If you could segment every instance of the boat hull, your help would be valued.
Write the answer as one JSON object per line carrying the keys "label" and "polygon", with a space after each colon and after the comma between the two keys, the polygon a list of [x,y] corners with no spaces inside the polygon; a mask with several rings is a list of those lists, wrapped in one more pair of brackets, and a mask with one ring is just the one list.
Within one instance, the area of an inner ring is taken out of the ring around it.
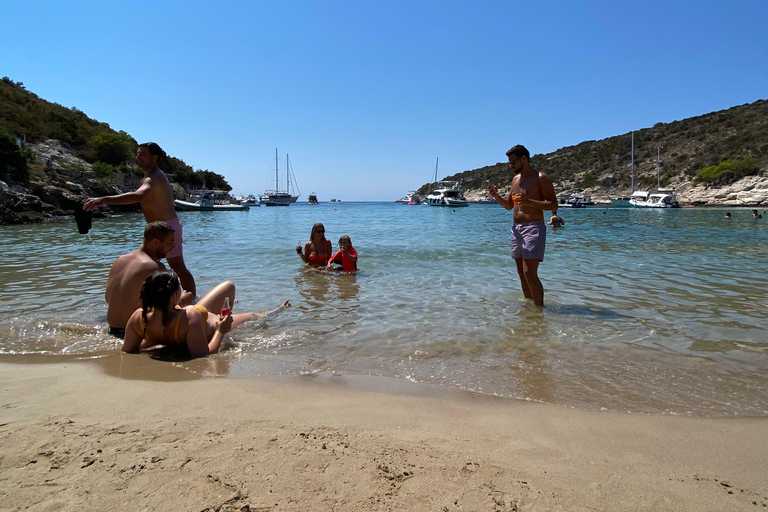
{"label": "boat hull", "polygon": [[631,204],[629,199],[611,199],[611,204],[612,202],[613,207],[622,208],[629,208],[634,206]]}
{"label": "boat hull", "polygon": [[453,200],[446,198],[437,198],[439,199],[428,198],[426,203],[430,206],[458,207],[466,207],[470,204],[465,200]]}
{"label": "boat hull", "polygon": [[213,204],[198,202],[191,202],[179,200],[174,200],[175,209],[183,211],[239,211],[248,210],[249,206],[246,204]]}
{"label": "boat hull", "polygon": [[276,194],[274,193],[268,193],[260,196],[260,202],[265,206],[288,206],[291,204],[296,203],[298,196],[293,196],[289,194],[281,193]]}

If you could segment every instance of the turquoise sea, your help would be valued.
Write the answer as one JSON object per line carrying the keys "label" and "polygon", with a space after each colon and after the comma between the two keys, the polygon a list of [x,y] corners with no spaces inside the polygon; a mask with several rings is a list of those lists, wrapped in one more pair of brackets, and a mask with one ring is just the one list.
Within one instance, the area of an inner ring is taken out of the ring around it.
{"label": "turquoise sea", "polygon": [[[586,409],[716,416],[768,416],[768,279],[767,275],[768,219],[751,219],[750,210],[730,208],[734,218],[724,220],[725,208],[656,210],[598,207],[560,211],[566,227],[548,231],[548,247],[539,273],[545,288],[545,308],[541,311],[524,301],[508,246],[511,214],[496,205],[475,205],[457,210],[390,203],[322,203],[314,207],[298,203],[287,208],[255,208],[246,212],[179,212],[185,235],[184,255],[202,293],[226,278],[236,282],[238,301],[234,311],[263,311],[288,298],[294,306],[265,325],[251,324],[232,332],[222,352],[204,360],[168,362],[198,377],[254,378],[265,375],[378,375],[502,397],[545,402]],[[116,355],[120,344],[105,333],[104,285],[113,259],[139,246],[145,221],[140,213],[97,219],[89,236],[79,235],[72,218],[38,225],[0,227],[0,358],[5,361],[62,361],[148,355]],[[339,236],[349,234],[360,258],[358,275],[325,274],[305,269],[293,248],[307,240],[314,222],[322,222],[335,246]]]}

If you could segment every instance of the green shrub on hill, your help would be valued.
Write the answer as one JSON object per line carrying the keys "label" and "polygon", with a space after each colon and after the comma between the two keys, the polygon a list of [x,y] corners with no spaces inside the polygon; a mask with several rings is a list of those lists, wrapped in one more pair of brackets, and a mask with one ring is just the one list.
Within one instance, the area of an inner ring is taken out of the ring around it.
{"label": "green shrub on hill", "polygon": [[696,184],[703,183],[709,185],[726,185],[734,182],[746,176],[755,175],[759,172],[759,167],[756,162],[756,158],[750,157],[739,161],[728,159],[717,165],[706,167],[700,170],[696,175],[694,182]]}
{"label": "green shrub on hill", "polygon": [[136,141],[125,132],[121,131],[119,132],[107,132],[96,135],[91,140],[91,145],[98,161],[112,166],[116,166],[128,161],[134,157],[137,145]]}
{"label": "green shrub on hill", "polygon": [[[74,149],[77,156],[94,165],[94,170],[101,181],[110,181],[113,172],[130,172],[142,174],[132,161],[138,145],[137,141],[124,131],[115,131],[106,123],[101,123],[90,118],[78,108],[69,108],[45,100],[26,90],[22,82],[17,82],[4,76],[0,81],[0,130],[5,130],[10,139],[10,146],[1,141],[8,153],[3,155],[0,173],[16,182],[28,181],[26,166],[19,160],[11,166],[6,165],[6,160],[16,158],[12,155],[20,150],[15,143],[15,136],[24,138],[27,143],[56,139]],[[230,191],[231,187],[222,175],[209,171],[194,170],[182,160],[165,155],[157,164],[163,171],[174,176],[176,182],[195,188],[207,187]],[[36,175],[45,176],[43,169],[34,169]],[[26,158],[23,148],[19,153]]]}

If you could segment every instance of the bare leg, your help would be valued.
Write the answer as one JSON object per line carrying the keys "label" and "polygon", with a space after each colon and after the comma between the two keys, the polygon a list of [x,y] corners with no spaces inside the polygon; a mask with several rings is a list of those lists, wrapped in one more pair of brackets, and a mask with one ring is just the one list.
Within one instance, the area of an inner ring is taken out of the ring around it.
{"label": "bare leg", "polygon": [[230,281],[225,281],[215,287],[202,298],[200,300],[198,304],[203,305],[210,313],[218,315],[220,312],[224,303],[224,299],[228,297],[230,301],[230,307],[234,306],[235,296],[235,285]]}
{"label": "bare leg", "polygon": [[167,258],[167,260],[169,265],[178,276],[181,282],[182,288],[186,291],[191,293],[194,298],[196,295],[196,284],[194,278],[191,273],[187,268],[184,261],[183,256],[177,256],[179,257]]}
{"label": "bare leg", "polygon": [[521,284],[521,287],[524,294],[525,298],[532,299],[532,296],[525,274],[524,260],[521,258],[515,258],[516,265]]}
{"label": "bare leg", "polygon": [[291,305],[289,301],[285,301],[274,309],[260,313],[251,313],[233,314],[232,316],[233,320],[232,329],[248,321],[253,321],[261,319],[273,318],[280,312]]}
{"label": "bare leg", "polygon": [[522,273],[528,288],[530,296],[526,296],[532,299],[536,306],[543,307],[543,299],[544,291],[542,283],[538,277],[537,272],[540,261],[535,259],[525,259],[522,263]]}
{"label": "bare leg", "polygon": [[246,322],[254,320],[255,318],[253,313],[238,313],[236,314],[232,314],[232,318],[233,320],[231,329],[234,329],[239,326]]}

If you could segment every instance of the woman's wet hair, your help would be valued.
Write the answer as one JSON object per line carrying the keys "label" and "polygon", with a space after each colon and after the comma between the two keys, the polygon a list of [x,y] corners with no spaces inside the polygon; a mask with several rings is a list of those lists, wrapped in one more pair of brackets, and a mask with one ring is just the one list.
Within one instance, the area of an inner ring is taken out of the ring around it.
{"label": "woman's wet hair", "polygon": [[145,280],[140,291],[140,298],[142,306],[142,316],[144,321],[145,329],[147,324],[147,314],[150,308],[162,311],[162,324],[165,329],[167,321],[169,301],[172,295],[181,288],[179,279],[175,272],[168,270],[161,270],[151,273]]}
{"label": "woman's wet hair", "polygon": [[312,229],[311,231],[310,240],[313,240],[315,236],[317,228],[322,228],[324,232],[325,230],[324,225],[321,223],[317,223],[315,224],[314,224]]}

